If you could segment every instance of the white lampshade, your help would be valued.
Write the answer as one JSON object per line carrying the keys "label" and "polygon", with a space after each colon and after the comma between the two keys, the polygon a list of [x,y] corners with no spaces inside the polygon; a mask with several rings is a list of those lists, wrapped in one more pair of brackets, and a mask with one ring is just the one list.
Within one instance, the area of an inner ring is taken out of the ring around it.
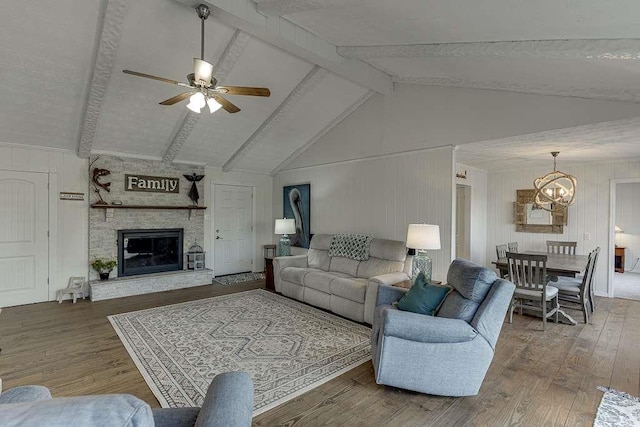
{"label": "white lampshade", "polygon": [[441,249],[439,225],[421,224],[409,224],[407,234],[406,246],[411,249],[430,250],[436,250]]}
{"label": "white lampshade", "polygon": [[198,58],[194,58],[195,80],[196,83],[200,81],[204,81],[207,86],[211,82],[213,67],[213,65],[205,61]]}
{"label": "white lampshade", "polygon": [[295,234],[296,230],[295,225],[295,219],[288,219],[275,219],[275,234]]}
{"label": "white lampshade", "polygon": [[190,96],[190,102],[187,106],[190,110],[196,113],[200,113],[202,108],[206,105],[206,103],[204,95],[200,92],[197,92]]}
{"label": "white lampshade", "polygon": [[210,113],[214,113],[216,111],[221,108],[221,104],[220,104],[213,98],[208,98],[207,101],[206,101],[210,111]]}

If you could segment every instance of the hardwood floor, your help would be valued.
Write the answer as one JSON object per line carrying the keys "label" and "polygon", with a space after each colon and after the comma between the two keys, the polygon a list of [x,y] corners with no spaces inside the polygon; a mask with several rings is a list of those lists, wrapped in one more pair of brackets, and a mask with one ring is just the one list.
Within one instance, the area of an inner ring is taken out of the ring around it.
{"label": "hardwood floor", "polygon": [[[494,359],[479,395],[466,398],[436,397],[375,385],[371,363],[366,363],[327,383],[254,419],[256,426],[305,426],[328,425],[368,426],[389,425],[407,426],[498,425],[592,425],[602,393],[596,390],[597,385],[609,386],[634,395],[640,395],[640,301],[600,298],[591,324],[572,326],[549,323],[547,333],[541,331],[542,323],[537,319],[515,315],[513,324],[504,324]],[[51,302],[3,309],[0,315],[0,373],[4,389],[25,384],[40,384],[49,387],[55,397],[105,393],[132,393],[154,406],[159,405],[106,318],[109,315],[262,287],[265,282],[260,281],[223,288],[207,286],[99,302],[80,301],[76,304]]]}

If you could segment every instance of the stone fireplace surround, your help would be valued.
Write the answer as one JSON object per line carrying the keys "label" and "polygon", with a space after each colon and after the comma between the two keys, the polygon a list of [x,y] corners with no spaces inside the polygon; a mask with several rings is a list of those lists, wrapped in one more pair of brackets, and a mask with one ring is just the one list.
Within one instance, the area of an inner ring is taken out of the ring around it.
{"label": "stone fireplace surround", "polygon": [[[112,156],[103,155],[91,157],[89,178],[94,168],[108,169],[112,173],[102,178],[101,182],[111,182],[110,192],[101,191],[103,199],[110,204],[114,201],[120,201],[123,205],[184,207],[193,204],[187,195],[192,184],[182,175],[203,174],[205,169],[201,166],[178,164],[167,165],[158,161],[123,158]],[[117,259],[118,249],[117,242],[119,230],[183,228],[183,253],[187,252],[193,244],[204,245],[204,210],[142,209],[91,209],[89,213],[89,263],[95,258],[110,259]],[[89,274],[92,291],[92,300],[112,298],[208,284],[212,283],[213,274],[211,270],[197,271],[182,271],[117,278],[117,268],[112,271],[109,281],[99,281],[97,272],[89,267]],[[125,191],[125,174],[134,174],[180,178],[179,193],[162,193]],[[89,194],[91,205],[99,200],[94,191],[93,184],[89,183]],[[204,192],[202,181],[198,188],[201,196]],[[202,197],[199,204],[203,203]]]}

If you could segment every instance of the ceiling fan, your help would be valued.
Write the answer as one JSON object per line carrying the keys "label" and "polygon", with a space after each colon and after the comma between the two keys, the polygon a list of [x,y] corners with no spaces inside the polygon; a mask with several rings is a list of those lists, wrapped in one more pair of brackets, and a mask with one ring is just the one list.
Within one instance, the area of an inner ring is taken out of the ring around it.
{"label": "ceiling fan", "polygon": [[204,60],[204,31],[205,21],[211,13],[207,5],[201,4],[195,8],[201,22],[201,53],[200,58],[194,58],[194,73],[188,74],[187,79],[188,83],[179,82],[174,80],[129,70],[123,70],[124,73],[172,84],[189,89],[189,90],[161,102],[161,105],[172,105],[184,100],[189,96],[190,102],[186,107],[199,114],[206,104],[212,114],[221,107],[229,113],[235,113],[241,111],[238,107],[222,96],[222,94],[231,95],[243,95],[269,97],[270,93],[269,88],[234,86],[217,86],[217,80],[213,75],[213,65]]}

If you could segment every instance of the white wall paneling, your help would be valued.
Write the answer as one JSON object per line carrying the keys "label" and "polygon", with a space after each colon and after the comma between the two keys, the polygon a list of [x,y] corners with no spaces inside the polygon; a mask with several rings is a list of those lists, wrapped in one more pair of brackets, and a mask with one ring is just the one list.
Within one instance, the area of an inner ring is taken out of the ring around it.
{"label": "white wall paneling", "polygon": [[212,188],[215,184],[253,186],[253,220],[254,226],[253,271],[258,272],[264,270],[263,245],[272,243],[273,233],[272,198],[273,178],[268,175],[237,171],[227,172],[222,172],[221,168],[205,167],[205,173],[204,206],[208,207],[205,217],[204,249],[209,254],[206,260],[207,268],[213,268],[213,261],[212,257],[213,251],[213,217],[214,207],[212,203]]}
{"label": "white wall paneling", "polygon": [[609,248],[613,246],[613,233],[610,227],[610,195],[611,180],[618,179],[640,178],[640,161],[629,161],[625,162],[607,162],[566,165],[562,170],[575,176],[578,181],[575,204],[568,209],[568,223],[562,234],[516,233],[513,221],[513,204],[517,189],[532,189],[534,178],[549,172],[552,167],[522,169],[488,173],[487,238],[487,263],[495,259],[495,245],[516,240],[522,250],[546,250],[546,240],[578,241],[578,253],[585,254],[599,246],[602,252],[598,262],[595,280],[595,290],[598,295],[610,295],[610,272],[613,268],[613,258],[608,253]]}
{"label": "white wall paneling", "polygon": [[[0,170],[7,170],[49,173],[49,228],[50,232],[49,247],[50,256],[49,275],[50,279],[49,300],[55,300],[55,290],[66,287],[69,276],[86,276],[88,272],[88,178],[87,174],[88,166],[87,160],[79,159],[74,151],[36,148],[0,142]],[[59,200],[59,191],[80,192],[85,194],[85,202],[76,201]]]}
{"label": "white wall paneling", "polygon": [[[412,152],[303,168],[280,172],[273,179],[273,218],[282,217],[282,186],[304,183],[311,183],[311,233],[366,233],[381,238],[405,241],[408,223],[423,223],[438,224],[441,229],[442,249],[438,251],[428,251],[434,262],[433,277],[437,280],[445,280],[447,270],[453,256],[452,241],[455,185],[453,177],[454,171],[453,146]],[[273,243],[277,240],[272,234]]]}
{"label": "white wall paneling", "polygon": [[469,186],[471,190],[471,201],[470,236],[470,260],[479,265],[485,265],[487,261],[486,251],[487,229],[487,172],[461,163],[456,163],[456,173],[462,173],[466,172],[467,179],[456,178],[456,184]]}

